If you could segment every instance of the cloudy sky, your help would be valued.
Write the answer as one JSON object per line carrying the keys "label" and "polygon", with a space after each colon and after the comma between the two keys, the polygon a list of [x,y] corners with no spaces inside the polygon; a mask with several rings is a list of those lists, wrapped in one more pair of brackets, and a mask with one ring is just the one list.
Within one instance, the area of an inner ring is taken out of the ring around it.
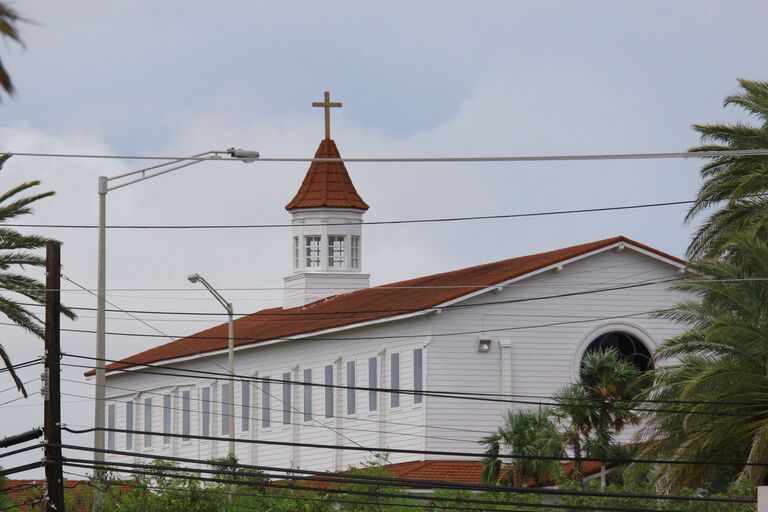
{"label": "cloudy sky", "polygon": [[[322,113],[310,106],[327,90],[345,106],[333,112],[333,135],[344,157],[519,155],[681,151],[698,143],[690,124],[745,119],[738,111],[722,109],[722,98],[736,91],[736,77],[766,79],[768,3],[757,1],[498,1],[281,2],[164,0],[90,1],[27,0],[14,5],[31,22],[20,26],[27,48],[0,44],[0,55],[15,80],[19,94],[0,103],[0,152],[100,153],[142,155],[183,155],[234,146],[259,150],[263,156],[311,157],[323,135]],[[573,163],[348,164],[359,193],[371,206],[367,221],[515,213],[684,200],[695,196],[700,161],[652,160]],[[197,271],[222,290],[240,313],[280,304],[280,285],[290,270],[290,234],[283,228],[221,231],[109,231],[108,264],[109,299],[123,308],[186,311],[218,311],[218,304],[184,279]],[[376,284],[622,234],[677,255],[683,255],[693,227],[683,225],[684,207],[524,219],[366,227],[364,269]],[[207,224],[286,223],[290,218],[282,208],[299,186],[307,164],[211,162],[109,194],[108,222],[116,224]],[[0,177],[3,189],[27,179],[40,179],[58,195],[42,204],[26,222],[92,224],[97,222],[97,179],[149,165],[144,161],[15,157],[7,163]],[[64,275],[90,289],[96,286],[96,231],[39,229],[63,241]],[[64,384],[64,422],[75,425],[91,425],[93,390],[77,368],[66,368]],[[43,423],[39,399],[1,405],[0,437]],[[41,343],[10,327],[1,328],[0,341],[18,363],[41,353]],[[205,320],[153,317],[153,326],[172,335],[188,334],[211,324]],[[123,357],[160,341],[115,336],[108,338],[107,357]],[[94,335],[66,332],[62,340],[64,352],[93,355]],[[117,314],[109,314],[108,330],[150,333],[150,328]],[[85,292],[67,291],[66,304],[93,308],[95,300]],[[82,311],[80,321],[63,327],[91,330],[95,324],[92,311]],[[38,389],[39,367],[21,371],[32,392]],[[9,389],[0,394],[0,404],[18,396]],[[1,462],[7,467],[29,460],[12,457]],[[11,385],[7,375],[0,374],[0,391]]]}

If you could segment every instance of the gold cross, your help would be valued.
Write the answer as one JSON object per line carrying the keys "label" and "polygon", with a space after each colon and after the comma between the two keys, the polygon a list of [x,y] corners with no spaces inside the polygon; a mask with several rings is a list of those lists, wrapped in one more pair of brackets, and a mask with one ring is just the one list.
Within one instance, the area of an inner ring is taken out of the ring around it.
{"label": "gold cross", "polygon": [[314,107],[320,107],[324,108],[325,112],[325,139],[330,141],[330,107],[342,107],[342,102],[330,102],[330,92],[325,90],[324,97],[324,102],[313,102],[312,105]]}

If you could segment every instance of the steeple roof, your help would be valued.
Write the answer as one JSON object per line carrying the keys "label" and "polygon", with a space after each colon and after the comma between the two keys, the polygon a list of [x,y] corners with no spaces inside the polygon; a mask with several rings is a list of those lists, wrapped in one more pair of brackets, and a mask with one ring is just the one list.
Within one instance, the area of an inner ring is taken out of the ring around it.
{"label": "steeple roof", "polygon": [[[286,210],[291,210],[305,208],[350,208],[362,210],[366,210],[370,207],[358,194],[347,171],[343,162],[321,162],[313,161],[298,191],[294,197],[286,206]],[[333,139],[323,139],[320,144],[314,158],[342,158]]]}

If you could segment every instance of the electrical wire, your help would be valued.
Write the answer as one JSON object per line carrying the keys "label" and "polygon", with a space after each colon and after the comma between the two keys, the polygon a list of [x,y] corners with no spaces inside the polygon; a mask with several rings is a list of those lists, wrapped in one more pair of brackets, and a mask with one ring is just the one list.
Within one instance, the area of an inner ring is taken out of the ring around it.
{"label": "electrical wire", "polygon": [[[327,472],[292,468],[252,465],[237,463],[227,470],[199,470],[199,472],[214,474],[218,471],[222,474],[232,474],[234,470],[239,469],[262,471],[275,471],[291,475],[296,474],[309,475],[321,482],[333,481],[332,478],[339,477],[360,482],[382,485],[404,485],[423,488],[448,488],[452,489],[509,493],[532,494],[563,496],[587,496],[613,498],[652,499],[660,500],[741,503],[755,503],[753,498],[727,498],[677,495],[642,494],[558,489],[498,486],[485,484],[473,484],[375,475]],[[62,448],[81,451],[105,453],[173,462],[211,466],[211,461],[197,459],[103,449],[98,450],[84,446],[61,444]],[[176,471],[184,471],[185,467],[179,467]],[[290,477],[281,475],[280,478],[288,479]],[[127,467],[134,464],[125,463]],[[110,465],[105,461],[103,465]]]}
{"label": "electrical wire", "polygon": [[[466,440],[462,439],[426,435],[403,432],[398,432],[397,436],[411,437],[446,441],[463,442]],[[204,412],[200,409],[185,409],[177,407],[166,407],[161,404],[153,404],[148,405],[153,409],[159,409],[186,412],[197,414]],[[375,430],[351,427],[345,425],[343,430],[348,431],[371,433],[390,433],[389,431],[383,430]],[[257,418],[233,414],[232,416],[237,420],[241,420],[246,419],[254,423],[252,428],[256,429]],[[89,398],[88,402],[94,400],[84,395],[73,394],[69,393],[61,393],[62,396]],[[290,411],[283,408],[278,408],[268,407],[269,411],[280,413]],[[321,428],[318,424],[302,422],[301,427]],[[111,403],[129,403],[129,400],[107,399]],[[166,396],[166,394],[148,391],[142,393],[156,396]],[[423,429],[423,425],[409,424],[414,428]],[[199,398],[190,397],[190,399],[199,402],[204,402]],[[370,420],[384,424],[389,422],[384,421]],[[223,401],[219,401],[220,404],[228,404],[228,402]],[[260,410],[265,410],[265,407],[259,407]],[[480,433],[488,434],[486,432],[476,431]],[[250,428],[243,431],[243,432],[252,430]],[[357,418],[345,418],[348,419],[354,420]],[[76,382],[69,379],[68,382]],[[142,406],[147,407],[146,403]],[[112,386],[106,386],[114,389]],[[116,388],[119,389],[127,389],[125,388]]]}
{"label": "electrical wire", "polygon": [[[322,490],[322,494],[335,494],[381,498],[390,498],[417,501],[427,501],[435,507],[435,502],[451,502],[479,504],[499,505],[498,501],[463,498],[455,498],[419,495],[406,493],[399,494],[395,493],[370,492],[347,489],[335,489],[327,488]],[[569,510],[593,510],[627,512],[667,512],[657,509],[647,509],[604,507],[595,507],[580,505],[567,506]],[[309,491],[318,491],[314,488],[292,485],[285,485],[266,483],[262,486],[302,492]],[[237,480],[229,480],[218,478],[192,477],[186,479],[201,482],[207,482],[223,484],[243,484]],[[168,476],[158,471],[143,471],[139,469],[121,469],[117,472],[139,475],[162,477]],[[63,466],[90,469],[96,469],[102,466],[96,466],[92,464],[82,464],[67,462]],[[528,509],[501,509],[510,512],[532,512]],[[684,512],[672,510],[671,512]],[[382,502],[376,505],[384,505]],[[526,503],[528,507],[532,506]]]}
{"label": "electrical wire", "polygon": [[[315,162],[322,163],[345,162],[376,163],[440,163],[511,162],[626,160],[669,159],[700,159],[704,158],[768,156],[768,149],[751,149],[745,150],[663,152],[620,153],[600,154],[560,155],[504,156],[433,157],[378,157],[356,158],[312,158],[290,157],[261,157],[251,162]],[[245,159],[234,157],[225,159],[218,157],[210,157],[131,155],[123,155],[76,153],[27,152],[1,151],[0,153],[14,156],[56,158],[109,159],[132,160],[162,160],[232,162],[237,162]]]}
{"label": "electrical wire", "polygon": [[[170,336],[161,330],[145,321],[137,317],[133,314],[124,310],[112,302],[105,299],[106,303],[114,307],[119,309],[124,313],[134,318],[138,321],[167,338],[173,340]],[[337,437],[341,438],[360,446],[357,442],[335,429],[317,420],[314,417],[310,420],[335,433]],[[204,355],[190,347],[185,345],[185,349],[189,352],[193,353],[202,358],[211,360],[212,363],[223,370],[228,371],[222,365],[208,356]],[[61,277],[69,282],[86,291],[87,289],[77,282],[62,274]],[[270,394],[270,396],[286,406],[298,412],[299,411],[276,396]],[[257,389],[258,393],[264,391],[252,382],[248,383]],[[374,456],[379,457],[379,454],[371,452]],[[96,295],[94,292],[89,293]]]}
{"label": "electrical wire", "polygon": [[[531,509],[580,510],[622,512],[662,512],[658,509],[639,508],[631,508],[608,506],[549,504],[514,501],[507,501],[503,504]],[[227,470],[188,468],[164,468],[160,471],[154,465],[135,463],[117,463],[113,462],[108,465],[113,471],[120,472],[126,467],[138,470],[178,473],[189,479],[189,473],[195,474],[228,475],[235,476],[231,470]],[[382,497],[397,497],[401,499],[411,499],[406,496],[389,492],[373,491],[364,491],[345,489],[338,489],[340,494],[347,494]],[[312,490],[312,487],[267,482],[259,485],[265,487],[291,489],[302,491]],[[312,478],[302,477],[289,474],[285,475],[273,475],[265,474],[267,478],[274,476],[291,482],[312,481]],[[335,477],[330,480],[325,480],[331,483],[350,484],[360,484],[359,479],[340,477]],[[64,465],[88,464],[95,464],[89,460],[64,458]],[[454,484],[447,486],[439,483],[434,486],[439,489],[464,489],[460,484]],[[220,477],[210,479],[214,481],[234,483],[239,480],[227,480]],[[397,488],[407,487],[401,483],[390,483],[385,485]],[[496,490],[496,492],[505,492],[487,485],[488,490]],[[338,490],[325,488],[324,492],[332,492]],[[194,476],[190,479],[206,478]],[[474,503],[474,499],[468,502]]]}
{"label": "electrical wire", "polygon": [[0,469],[0,477],[18,473],[41,467],[44,464],[40,461],[36,462],[22,465],[11,468],[5,469]]}
{"label": "electrical wire", "polygon": [[[415,455],[435,455],[440,456],[485,458],[487,454],[483,452],[474,452],[439,450],[419,450],[413,449],[334,445],[318,443],[304,443],[298,442],[234,438],[235,443],[278,446],[291,446],[332,450],[343,450],[406,454]],[[532,456],[520,454],[498,454],[499,458],[526,460],[578,461],[608,463],[612,462],[654,464],[687,465],[730,466],[736,465],[741,466],[768,467],[768,462],[718,461],[668,460],[642,459],[628,458],[619,460],[607,458],[555,456]],[[127,433],[148,436],[163,436],[175,438],[229,442],[229,437],[206,436],[191,434],[180,434],[128,429],[91,427],[78,429],[74,429],[68,426],[62,426],[62,430],[75,434],[83,434],[92,433],[98,430],[106,432]]]}
{"label": "electrical wire", "polygon": [[[450,392],[446,393],[426,390],[416,390],[337,385],[320,383],[307,383],[300,381],[251,376],[233,375],[234,381],[243,383],[256,382],[289,384],[295,386],[302,386],[337,389],[369,391],[409,396],[481,401],[485,402],[519,404],[524,405],[534,405],[539,407],[560,405],[556,402],[531,401],[484,396],[469,392]],[[665,413],[675,413],[697,415],[761,418],[765,415],[744,413],[723,413],[682,409],[652,409],[629,405],[626,409],[640,412]],[[576,407],[592,407],[596,404],[620,402],[630,403],[634,400],[601,401],[590,399],[568,401],[569,405]],[[177,377],[190,377],[186,374],[152,371],[133,370],[133,372],[141,374]],[[730,402],[711,402],[706,404],[729,405],[744,405],[756,407],[764,407],[766,401],[736,403]],[[222,381],[230,381],[230,375],[201,371],[199,372],[211,380]],[[147,393],[147,391],[109,385],[105,388],[129,391],[136,393]],[[62,363],[62,366],[90,369],[91,366]],[[70,382],[98,386],[90,382],[83,382],[67,379],[61,379]],[[583,405],[570,403],[578,401],[588,402]],[[667,399],[666,403],[676,403]],[[552,396],[547,399],[552,400]],[[231,405],[227,402],[221,402]]]}
{"label": "electrical wire", "polygon": [[[530,325],[468,331],[437,333],[431,333],[429,337],[441,337],[457,335],[482,334],[488,333],[535,329],[555,326],[570,325],[602,321],[640,317],[647,316],[663,312],[663,310],[653,310],[641,312],[603,317],[585,318],[581,320],[577,320]],[[321,336],[316,338],[309,337],[293,338],[271,338],[266,340],[258,338],[246,337],[233,337],[234,341],[262,342],[267,341],[293,341],[297,339],[305,341],[352,341],[375,340],[394,340],[420,338],[425,338],[423,334],[408,335],[404,334],[395,336],[366,336],[337,338]],[[129,332],[107,331],[105,335],[141,338],[166,338],[176,341],[189,339],[200,340],[214,340],[221,341],[227,339],[220,336],[178,336]],[[96,330],[63,328],[60,330],[65,332],[95,334]],[[211,355],[212,350],[204,352],[194,352],[194,354],[204,357],[212,357],[216,354]],[[0,325],[19,327],[15,324],[0,322]],[[142,363],[124,363],[141,367]],[[304,336],[300,332],[294,336]]]}
{"label": "electrical wire", "polygon": [[23,396],[23,395],[13,399],[0,403],[0,407],[5,406],[12,403],[20,400],[29,398],[34,396],[40,394],[39,392],[31,392],[33,393],[28,393],[27,397]]}
{"label": "electrical wire", "polygon": [[[274,493],[267,495],[259,495],[261,499],[268,501],[275,500],[288,500],[302,502],[321,502],[328,503],[329,499],[335,504],[369,505],[379,507],[417,508],[424,511],[425,505],[410,503],[391,503],[378,501],[346,500],[335,497],[309,497],[307,493],[291,495],[283,495]],[[150,490],[160,492],[185,493],[192,491],[188,489],[160,486],[148,484],[144,485],[131,484],[121,480],[118,485],[122,487],[144,490]],[[495,511],[510,512],[531,512],[517,509],[499,508],[505,504],[500,502],[493,509],[462,506],[439,505],[440,510],[465,510],[479,512],[491,512]],[[220,489],[201,486],[194,491],[230,497],[255,497],[253,493],[242,493],[235,492],[231,489]],[[65,471],[64,474],[87,478],[87,475]]]}
{"label": "electrical wire", "polygon": [[[17,390],[17,386],[14,385],[9,387],[2,390],[0,390],[0,394],[13,390]],[[26,381],[22,382],[22,385],[26,385],[38,379],[31,379]]]}
{"label": "electrical wire", "polygon": [[[345,310],[329,312],[301,311],[257,312],[258,317],[284,317],[299,316],[299,317],[352,315],[356,314],[367,315],[385,313],[408,313],[418,311],[453,310],[469,309],[480,307],[513,304],[597,294],[671,283],[686,279],[677,277],[660,279],[648,280],[608,287],[554,294],[466,304],[437,305],[417,308],[378,308],[374,310]],[[222,312],[198,312],[176,311],[138,310],[128,310],[120,308],[105,310],[108,312],[118,312],[128,314],[174,315],[181,316],[226,316],[230,313]],[[92,307],[69,307],[73,310],[84,311],[97,311]],[[390,291],[389,286],[384,286],[366,289],[373,291]],[[496,289],[501,285],[488,284],[481,288]],[[248,317],[254,313],[234,313],[235,316]],[[36,303],[18,303],[23,306],[44,306]],[[96,293],[83,287],[82,289],[92,294]],[[63,279],[74,282],[62,275]],[[143,321],[132,316],[130,316],[138,321]]]}
{"label": "electrical wire", "polygon": [[30,445],[9,451],[4,451],[0,454],[0,458],[2,458],[18,454],[23,453],[39,448],[43,448],[45,446],[39,442],[38,444]]}
{"label": "electrical wire", "polygon": [[[288,383],[298,386],[305,386],[325,388],[344,389],[415,395],[424,395],[428,394],[445,395],[449,398],[455,395],[467,396],[507,398],[529,398],[551,400],[552,396],[517,394],[476,392],[443,390],[436,389],[421,390],[395,389],[391,388],[341,385],[299,381],[265,377],[250,376],[235,373],[235,381],[252,380],[277,383]],[[657,399],[621,399],[609,400],[613,402],[628,402],[700,405],[755,405],[768,403],[768,399],[764,400],[748,401],[687,400]],[[138,366],[154,369],[171,370],[185,373],[167,373],[132,370],[133,372],[140,373],[185,377],[190,377],[186,374],[209,376],[216,380],[229,380],[229,373],[216,372],[189,368],[170,368],[166,365],[147,363],[143,363]],[[100,360],[110,363],[118,363],[120,360],[69,353],[62,353],[62,358],[67,357],[89,360]],[[90,366],[62,363],[63,366],[82,368],[93,368]],[[595,399],[585,398],[573,398],[568,401],[584,401],[592,403]],[[144,391],[126,389],[130,391],[142,392]],[[539,405],[538,401],[535,405]]]}
{"label": "electrical wire", "polygon": [[[305,493],[288,496],[275,493],[259,496],[264,500],[268,501],[275,500],[288,500],[302,502],[322,502],[327,503],[331,501],[335,504],[351,504],[359,506],[366,505],[378,507],[416,508],[423,511],[427,505],[408,503],[393,503],[377,501],[346,500],[335,497],[324,497],[312,498]],[[515,509],[503,508],[503,502],[492,508],[484,508],[461,506],[440,505],[439,510],[457,510],[481,512],[491,512],[495,511],[510,512],[531,512]],[[166,487],[148,484],[144,485],[129,484],[121,481],[119,485],[124,487],[162,492],[185,493],[191,490],[170,487]],[[247,497],[254,497],[254,494],[233,492],[231,489],[223,490],[201,486],[194,491],[224,496]],[[64,473],[82,477],[86,475],[64,471]]]}
{"label": "electrical wire", "polygon": [[[434,223],[445,223],[487,220],[495,220],[552,216],[632,210],[694,204],[696,200],[673,201],[615,206],[519,213],[471,216],[445,217],[375,221],[324,223],[313,223],[301,224],[305,227],[322,226],[337,226],[360,225],[369,226]],[[274,223],[270,224],[208,224],[186,225],[105,225],[106,229],[139,230],[213,230],[287,228],[295,227],[290,223]],[[89,229],[98,229],[99,225],[87,224],[65,224],[21,223],[8,224],[4,223],[4,226],[19,228]]]}
{"label": "electrical wire", "polygon": [[[13,365],[12,364],[10,368],[14,370],[21,369],[37,365],[42,363],[42,358],[38,358]],[[0,368],[0,373],[4,373],[10,371],[8,367]],[[12,325],[18,325],[17,323]],[[18,326],[21,327],[23,326]]]}

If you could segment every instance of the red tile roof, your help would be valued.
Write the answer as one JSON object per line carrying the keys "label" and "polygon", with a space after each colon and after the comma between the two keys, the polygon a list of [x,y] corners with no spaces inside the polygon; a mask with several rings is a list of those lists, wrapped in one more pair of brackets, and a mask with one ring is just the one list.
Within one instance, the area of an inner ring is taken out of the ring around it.
{"label": "red tile roof", "polygon": [[[473,484],[483,484],[482,476],[483,462],[467,460],[429,460],[427,461],[416,461],[387,465],[383,468],[395,478]],[[584,476],[590,476],[600,471],[600,463],[593,461],[583,461]],[[572,461],[562,463],[563,473],[567,475],[574,471],[574,465]],[[533,481],[527,478],[523,481],[526,486],[533,486]],[[544,485],[553,485],[550,481]],[[513,466],[506,466],[509,471]]]}
{"label": "red tile roof", "polygon": [[[426,461],[412,461],[386,465],[382,468],[392,477],[406,480],[483,485],[482,475],[483,461],[461,460],[428,460]],[[342,487],[339,483],[328,481],[334,477],[330,476],[320,476],[301,482],[300,486],[315,487],[319,489]],[[600,463],[593,461],[584,461],[583,465],[584,475],[590,476],[600,472]],[[574,465],[572,461],[562,463],[563,474],[570,475],[574,470]],[[527,477],[524,481],[524,486],[533,486],[534,482]],[[538,486],[543,487],[554,485],[554,482],[546,482]],[[413,488],[427,488],[423,485],[418,485],[413,484]],[[513,470],[513,466],[506,466],[507,470]]]}
{"label": "red tile roof", "polygon": [[[34,510],[43,510],[44,508],[40,502],[46,485],[45,480],[37,480],[17,479],[7,481],[4,491],[17,506],[16,511],[21,512],[30,512]],[[68,506],[67,510],[77,512],[90,512],[92,508],[91,491],[90,481],[85,480],[64,480],[64,491]],[[129,492],[130,486],[115,483],[110,485],[120,492]]]}
{"label": "red tile roof", "polygon": [[[236,319],[234,323],[235,346],[242,346],[335,328],[422,311],[461,297],[487,286],[492,286],[620,242],[654,253],[664,258],[684,264],[683,260],[623,237],[616,237],[589,243],[568,247],[552,251],[519,257],[336,295],[304,306],[289,309],[277,308],[267,309]],[[139,353],[107,366],[109,371],[227,349],[227,324],[221,324],[198,333]],[[93,369],[85,375],[94,375]]]}
{"label": "red tile roof", "polygon": [[[368,210],[369,207],[358,194],[347,171],[343,162],[321,162],[313,161],[296,195],[286,206],[286,210],[327,207],[336,208],[350,208],[364,210]],[[320,144],[314,158],[342,158],[333,140],[325,138]]]}

